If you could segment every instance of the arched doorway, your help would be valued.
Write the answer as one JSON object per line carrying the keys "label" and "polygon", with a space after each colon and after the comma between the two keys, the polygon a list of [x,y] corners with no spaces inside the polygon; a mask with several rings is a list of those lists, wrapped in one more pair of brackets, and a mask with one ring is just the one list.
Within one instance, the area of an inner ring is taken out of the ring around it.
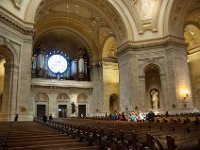
{"label": "arched doorway", "polygon": [[39,93],[35,96],[35,100],[36,110],[35,116],[40,118],[44,116],[44,115],[48,115],[49,113],[49,98],[47,94],[45,93]]}
{"label": "arched doorway", "polygon": [[160,78],[159,71],[160,70],[158,66],[154,64],[148,64],[150,65],[146,66],[144,71],[145,73],[145,83],[147,99],[149,105],[149,109],[150,108],[156,111],[159,109],[160,109],[161,97],[161,82]]}
{"label": "arched doorway", "polygon": [[116,110],[118,113],[119,109],[118,111],[119,107],[119,102],[118,95],[114,93],[115,94],[112,94],[109,98],[109,106],[110,114],[113,114]]}
{"label": "arched doorway", "polygon": [[7,42],[7,46],[1,45],[0,46],[0,77],[0,97],[1,103],[0,116],[0,120],[5,121],[5,120],[8,121],[13,120],[16,113],[18,113],[17,110],[17,102],[18,82],[18,69],[17,56],[12,46],[8,43]]}
{"label": "arched doorway", "polygon": [[58,106],[58,117],[61,118],[66,118],[67,117],[68,107],[69,104],[68,103],[70,100],[69,96],[65,93],[61,93],[59,94],[58,94],[57,98],[56,98]]}
{"label": "arched doorway", "polygon": [[79,94],[77,98],[78,108],[78,117],[86,117],[87,115],[87,105],[88,99],[87,95],[86,95],[82,93],[80,94]]}

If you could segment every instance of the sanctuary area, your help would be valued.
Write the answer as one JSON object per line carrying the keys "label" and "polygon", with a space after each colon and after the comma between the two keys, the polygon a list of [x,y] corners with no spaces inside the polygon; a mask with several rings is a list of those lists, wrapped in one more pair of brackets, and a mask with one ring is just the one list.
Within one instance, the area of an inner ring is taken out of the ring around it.
{"label": "sanctuary area", "polygon": [[199,112],[200,108],[200,71],[199,67],[200,61],[200,0],[0,0],[0,121],[13,121],[17,113],[18,115],[18,121],[32,121],[34,117],[48,116],[51,114],[53,118],[107,116],[116,112],[139,112],[147,113],[150,109],[157,114],[174,114]]}

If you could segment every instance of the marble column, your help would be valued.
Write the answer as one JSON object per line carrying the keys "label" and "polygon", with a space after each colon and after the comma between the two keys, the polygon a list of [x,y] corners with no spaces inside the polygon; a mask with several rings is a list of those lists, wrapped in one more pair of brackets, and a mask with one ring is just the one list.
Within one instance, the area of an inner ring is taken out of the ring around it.
{"label": "marble column", "polygon": [[92,87],[94,87],[92,93],[93,97],[92,98],[92,102],[90,103],[93,107],[90,108],[90,111],[94,114],[98,115],[98,114],[103,112],[104,111],[103,108],[104,105],[103,100],[103,83],[102,66],[97,62],[93,62],[91,66],[90,67],[90,71],[91,81],[92,81],[94,86]]}
{"label": "marble column", "polygon": [[[190,81],[188,65],[187,60],[186,46],[184,44],[174,45],[175,44],[167,46],[166,49],[166,67],[168,71],[167,80],[168,78],[168,94],[167,92],[169,106],[168,107],[171,113],[192,112],[194,111],[193,106],[192,98],[191,85],[191,81]],[[189,95],[186,97],[187,93]]]}
{"label": "marble column", "polygon": [[167,90],[168,92],[167,85],[166,75],[162,74],[160,74],[161,88],[161,95],[160,108],[160,112],[165,113],[170,107],[168,101],[167,102],[168,97]]}
{"label": "marble column", "polygon": [[138,101],[139,99],[138,105],[138,109],[142,111],[147,110],[149,107],[150,109],[150,102],[147,102],[146,94],[147,93],[143,91],[146,91],[145,80],[145,76],[140,76],[139,79],[140,86],[139,87],[139,97]]}
{"label": "marble column", "polygon": [[137,105],[137,103],[139,99],[139,86],[138,75],[137,64],[136,53],[133,51],[132,51],[131,47],[127,47],[129,48],[125,49],[118,53],[119,71],[120,90],[120,111],[124,112],[125,111],[130,111],[134,110]]}

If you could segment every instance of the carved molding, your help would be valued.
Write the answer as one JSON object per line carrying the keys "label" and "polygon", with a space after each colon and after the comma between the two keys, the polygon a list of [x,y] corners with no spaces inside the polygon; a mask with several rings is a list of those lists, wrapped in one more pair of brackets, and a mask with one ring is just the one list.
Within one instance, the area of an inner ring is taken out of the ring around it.
{"label": "carved molding", "polygon": [[118,63],[110,62],[106,61],[108,62],[105,61],[102,61],[103,68],[105,69],[118,70]]}
{"label": "carved molding", "polygon": [[49,98],[47,94],[45,93],[39,93],[35,96],[34,100],[37,102],[48,102],[49,100]]}
{"label": "carved molding", "polygon": [[22,5],[23,0],[11,0],[11,1],[15,8],[20,9],[21,7],[21,3]]}
{"label": "carved molding", "polygon": [[163,0],[132,0],[132,2],[130,5],[127,1],[127,6],[131,12],[136,21],[137,29],[138,27],[138,32],[139,34],[143,34],[146,30],[151,30],[153,32],[157,32],[158,30],[158,22],[162,1]]}
{"label": "carved molding", "polygon": [[184,39],[171,36],[166,36],[166,37],[158,39],[153,40],[149,40],[137,42],[128,42],[122,45],[118,48],[117,56],[118,56],[126,52],[131,51],[138,51],[148,49],[163,47],[166,47],[171,45],[172,46],[176,46],[181,47],[185,49],[186,49],[187,45],[185,44]]}
{"label": "carved molding", "polygon": [[31,28],[24,27],[24,26],[16,21],[10,17],[9,17],[2,12],[0,12],[0,20],[3,24],[4,23],[12,28],[13,28],[22,33],[26,35],[32,35],[34,34],[34,30]]}
{"label": "carved molding", "polygon": [[88,99],[88,97],[84,94],[82,93],[78,95],[77,99],[77,103],[87,103]]}
{"label": "carved molding", "polygon": [[70,101],[70,97],[65,93],[62,93],[58,94],[58,95],[56,99],[57,99],[57,102],[66,102],[66,103]]}
{"label": "carved molding", "polygon": [[139,71],[140,69],[139,74],[140,79],[141,77],[145,77],[145,72],[144,72],[147,67],[150,67],[155,65],[159,68],[158,69],[160,75],[164,75],[164,77],[166,73],[165,68],[164,57],[154,57],[156,56],[152,57],[149,57],[147,56],[148,54],[144,57],[146,57],[146,59],[142,59],[138,60],[139,64]]}
{"label": "carved molding", "polygon": [[196,10],[199,10],[200,8],[200,1],[198,0],[193,0],[193,2],[189,10],[189,12]]}

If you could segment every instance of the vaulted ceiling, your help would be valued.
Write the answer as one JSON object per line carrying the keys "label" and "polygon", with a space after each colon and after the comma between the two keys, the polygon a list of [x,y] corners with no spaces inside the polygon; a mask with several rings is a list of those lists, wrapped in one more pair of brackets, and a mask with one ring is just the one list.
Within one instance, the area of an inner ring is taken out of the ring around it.
{"label": "vaulted ceiling", "polygon": [[100,0],[47,0],[43,0],[36,12],[35,19],[35,28],[36,32],[34,42],[36,48],[41,42],[48,48],[58,47],[62,48],[67,51],[69,50],[72,52],[68,52],[72,56],[74,56],[79,47],[82,46],[86,47],[93,57],[97,57],[101,55],[103,45],[107,38],[112,36],[119,40],[126,37],[126,33],[124,25],[121,18],[113,6],[109,2]]}
{"label": "vaulted ceiling", "polygon": [[185,18],[185,25],[184,34],[185,40],[188,45],[188,54],[193,53],[198,50],[199,52],[200,44],[200,1],[198,0],[193,0],[193,3],[191,5]]}

